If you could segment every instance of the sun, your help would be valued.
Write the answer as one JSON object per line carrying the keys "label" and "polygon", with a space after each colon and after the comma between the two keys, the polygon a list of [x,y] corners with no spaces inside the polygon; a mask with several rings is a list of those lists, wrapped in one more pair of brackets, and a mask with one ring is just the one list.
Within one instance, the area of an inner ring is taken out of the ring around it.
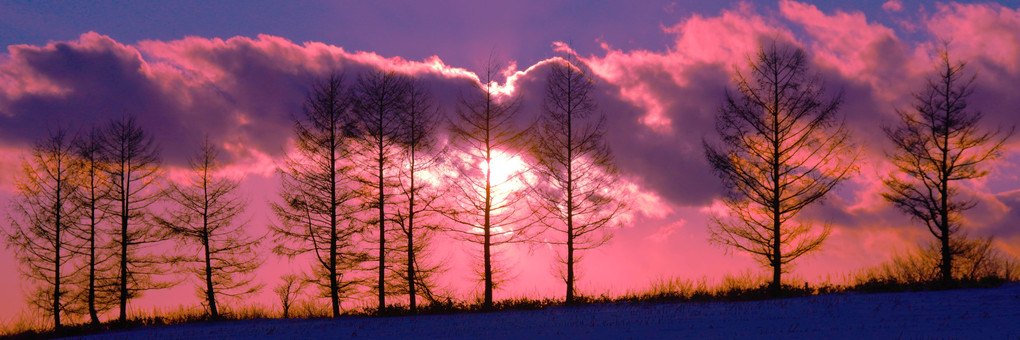
{"label": "sun", "polygon": [[[494,150],[491,155],[491,160],[487,163],[483,156],[476,164],[483,175],[491,168],[489,175],[490,192],[493,206],[492,214],[497,215],[507,213],[514,214],[513,209],[515,198],[511,198],[516,193],[526,189],[527,172],[527,163],[520,157],[511,153],[500,150]],[[496,238],[506,238],[515,232],[513,226],[501,226],[493,225],[491,231]],[[476,226],[470,231],[479,234],[485,233],[480,226]]]}
{"label": "sun", "polygon": [[518,189],[523,186],[520,176],[526,170],[526,164],[519,156],[511,154],[501,150],[494,150],[491,155],[491,161],[486,163],[484,159],[481,160],[479,166],[483,172],[489,169],[491,164],[490,183],[497,185],[509,184],[508,186]]}

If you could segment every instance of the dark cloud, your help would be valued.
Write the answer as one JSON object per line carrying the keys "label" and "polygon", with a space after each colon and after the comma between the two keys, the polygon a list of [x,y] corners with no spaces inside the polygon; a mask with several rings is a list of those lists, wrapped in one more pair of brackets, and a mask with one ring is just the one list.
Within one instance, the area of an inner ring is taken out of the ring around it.
{"label": "dark cloud", "polygon": [[715,127],[714,118],[728,83],[729,75],[716,65],[700,65],[684,70],[683,75],[688,81],[688,86],[678,86],[670,75],[659,70],[648,69],[637,75],[648,81],[651,94],[660,99],[664,115],[669,118],[668,132],[658,131],[641,122],[646,112],[616,98],[610,124],[613,128],[611,138],[622,170],[641,179],[642,184],[673,202],[683,205],[699,206],[708,204],[721,193],[721,186],[705,160],[702,142],[703,138],[711,138]]}
{"label": "dark cloud", "polygon": [[445,107],[452,107],[459,96],[472,82],[465,74],[443,74],[444,65],[410,64],[401,60],[387,60],[377,56],[347,54],[338,48],[299,46],[279,38],[263,37],[257,40],[240,38],[225,41],[193,38],[167,43],[153,41],[142,43],[142,53],[135,47],[122,45],[105,36],[87,32],[76,42],[55,42],[42,47],[14,46],[8,62],[0,66],[1,73],[22,83],[41,84],[34,88],[8,87],[0,90],[0,136],[5,144],[24,145],[58,127],[85,129],[127,115],[136,116],[142,125],[157,138],[170,165],[182,165],[206,134],[215,145],[234,144],[243,148],[225,154],[228,164],[256,152],[276,156],[282,152],[291,132],[291,117],[300,113],[305,95],[315,81],[330,72],[344,73],[352,83],[359,73],[371,69],[388,68],[417,75],[431,85],[439,103]]}

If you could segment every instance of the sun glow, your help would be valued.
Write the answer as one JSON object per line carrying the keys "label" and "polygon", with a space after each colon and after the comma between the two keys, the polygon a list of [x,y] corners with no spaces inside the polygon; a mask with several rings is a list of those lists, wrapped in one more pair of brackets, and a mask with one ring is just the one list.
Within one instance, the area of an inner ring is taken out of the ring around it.
{"label": "sun glow", "polygon": [[526,166],[525,162],[518,156],[510,154],[500,150],[492,152],[490,161],[486,162],[484,158],[479,161],[478,166],[483,172],[489,170],[491,164],[490,182],[494,185],[499,185],[513,181],[518,182],[509,186],[518,188],[523,185],[520,181]]}
{"label": "sun glow", "polygon": [[[527,164],[521,157],[501,150],[494,150],[491,154],[491,158],[488,163],[482,156],[476,165],[482,173],[489,173],[489,181],[494,215],[500,215],[508,212],[512,213],[516,194],[525,189]],[[494,225],[490,231],[498,239],[508,238],[515,232],[513,226],[505,225]],[[482,234],[485,233],[481,226],[476,226],[471,229],[471,233]]]}

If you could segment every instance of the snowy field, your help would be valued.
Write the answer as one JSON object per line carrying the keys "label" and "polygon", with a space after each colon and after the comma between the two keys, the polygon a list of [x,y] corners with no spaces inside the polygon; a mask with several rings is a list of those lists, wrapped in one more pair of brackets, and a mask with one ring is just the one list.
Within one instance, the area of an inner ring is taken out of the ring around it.
{"label": "snowy field", "polygon": [[387,339],[472,339],[597,338],[627,339],[632,338],[841,338],[1020,338],[1020,284],[1012,283],[999,288],[911,293],[853,294],[747,302],[679,303],[623,303],[574,307],[556,307],[542,310],[384,318],[350,317],[337,320],[324,319],[254,320],[142,328],[94,335],[87,338],[176,339],[325,339],[342,338]]}

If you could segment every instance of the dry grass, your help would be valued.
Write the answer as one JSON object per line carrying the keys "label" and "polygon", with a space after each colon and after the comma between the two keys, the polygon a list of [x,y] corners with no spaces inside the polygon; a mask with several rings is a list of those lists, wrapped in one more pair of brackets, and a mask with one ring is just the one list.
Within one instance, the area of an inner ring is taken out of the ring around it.
{"label": "dry grass", "polygon": [[46,323],[44,318],[39,315],[26,315],[22,314],[9,320],[0,320],[0,337],[12,337],[16,335],[27,334],[35,334],[47,329],[50,325]]}
{"label": "dry grass", "polygon": [[[596,298],[588,297],[586,301],[595,302],[637,302],[660,301],[712,301],[723,300],[727,301],[764,299],[774,297],[769,295],[768,288],[771,278],[763,273],[751,271],[747,271],[732,275],[724,275],[717,284],[711,284],[707,278],[696,280],[677,278],[661,278],[652,282],[649,288],[643,290],[629,291],[615,297],[603,295]],[[783,283],[784,290],[780,297],[807,295],[812,293],[806,289],[806,282],[799,278],[788,275]]]}
{"label": "dry grass", "polygon": [[109,320],[98,325],[93,325],[83,318],[66,320],[61,330],[53,331],[50,319],[39,315],[23,315],[9,321],[0,322],[0,337],[20,339],[50,338],[54,337],[75,336],[97,333],[109,330],[151,326],[171,325],[197,322],[256,319],[262,318],[277,317],[276,312],[257,304],[247,304],[234,306],[228,305],[220,309],[220,317],[216,319],[211,318],[206,309],[200,306],[190,307],[156,308],[149,310],[133,310],[128,312],[128,320],[124,322],[115,321],[113,315],[106,315]]}
{"label": "dry grass", "polygon": [[[648,288],[615,295],[605,294],[579,294],[576,304],[742,301],[853,292],[905,291],[996,286],[1008,281],[1017,281],[1020,268],[1016,259],[996,254],[982,258],[995,260],[980,263],[979,270],[971,270],[972,275],[960,277],[955,287],[940,287],[933,279],[931,254],[925,255],[922,250],[895,257],[885,264],[844,275],[840,283],[832,283],[831,279],[813,286],[797,276],[787,275],[780,296],[771,295],[768,288],[771,278],[762,272],[747,271],[722,277],[717,283],[710,283],[706,277],[696,280],[677,278],[662,278],[651,282]],[[33,314],[24,314],[11,320],[0,320],[0,337],[23,338],[43,338],[91,334],[116,329],[214,321],[282,318],[282,310],[258,304],[228,305],[221,308],[221,318],[212,320],[203,306],[167,308],[131,311],[127,322],[110,321],[99,325],[88,325],[84,319],[71,319],[63,330],[55,332],[49,328],[48,318]],[[423,304],[414,314],[404,305],[392,305],[381,311],[366,304],[352,306],[343,311],[343,315],[374,316],[391,316],[464,313],[486,311],[478,299],[468,302],[451,299]],[[563,300],[530,296],[521,296],[498,301],[490,311],[539,309],[564,305]],[[290,311],[290,318],[325,318],[331,316],[329,306],[320,299],[302,299],[295,302]]]}
{"label": "dry grass", "polygon": [[1020,279],[1020,261],[995,247],[991,238],[981,239],[972,239],[962,238],[954,241],[953,282],[948,288],[939,280],[941,255],[939,246],[933,243],[892,257],[888,262],[861,270],[853,274],[848,284],[852,290],[873,292],[878,291],[908,291],[955,288],[986,287]]}

